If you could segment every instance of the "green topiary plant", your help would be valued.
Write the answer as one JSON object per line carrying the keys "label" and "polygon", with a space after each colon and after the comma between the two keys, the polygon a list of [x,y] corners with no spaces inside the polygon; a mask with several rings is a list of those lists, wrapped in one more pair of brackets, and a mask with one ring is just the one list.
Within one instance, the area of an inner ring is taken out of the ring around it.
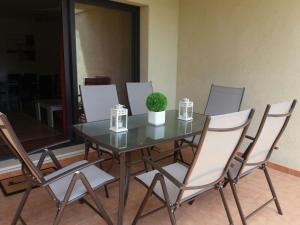
{"label": "green topiary plant", "polygon": [[168,103],[167,97],[163,94],[159,92],[153,92],[148,96],[146,101],[146,105],[149,111],[156,112],[161,112],[166,110]]}

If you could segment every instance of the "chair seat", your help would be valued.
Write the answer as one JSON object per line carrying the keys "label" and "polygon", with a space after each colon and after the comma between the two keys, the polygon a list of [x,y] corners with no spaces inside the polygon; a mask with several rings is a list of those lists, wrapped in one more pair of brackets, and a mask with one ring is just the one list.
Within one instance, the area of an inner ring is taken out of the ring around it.
{"label": "chair seat", "polygon": [[[113,180],[115,178],[97,167],[93,165],[90,166],[85,168],[81,170],[80,170],[85,176],[89,182],[92,188],[95,189],[103,185],[103,184]],[[58,200],[62,202],[63,201],[68,188],[73,176],[73,174],[64,177],[50,184],[49,186]],[[45,177],[46,181],[56,176],[65,172],[66,171],[86,163],[89,161],[83,160],[80,161],[76,162],[69,165],[46,176]],[[77,182],[71,195],[69,201],[70,202],[85,194],[86,194],[87,191],[85,187],[81,181],[77,181]]]}
{"label": "chair seat", "polygon": [[[169,173],[180,182],[182,183],[185,177],[188,170],[189,169],[185,166],[179,163],[174,163],[164,167],[162,168],[165,170]],[[177,203],[176,202],[177,198],[180,191],[181,190],[168,179],[165,176],[165,181],[170,200],[171,204]],[[136,179],[142,183],[147,187],[151,187],[150,186],[154,178],[154,176],[160,171],[154,170],[149,172],[136,176]],[[158,181],[153,191],[163,200],[165,200],[164,197],[161,185]],[[197,192],[193,192],[188,196],[181,200],[185,201],[209,189],[210,188],[206,189],[202,189]]]}

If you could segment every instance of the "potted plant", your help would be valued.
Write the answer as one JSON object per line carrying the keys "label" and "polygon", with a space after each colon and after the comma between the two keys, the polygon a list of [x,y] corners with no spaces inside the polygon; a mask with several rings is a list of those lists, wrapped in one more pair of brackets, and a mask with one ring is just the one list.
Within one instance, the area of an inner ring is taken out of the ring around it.
{"label": "potted plant", "polygon": [[146,101],[146,105],[148,109],[148,121],[149,123],[157,126],[165,123],[165,111],[167,107],[168,101],[167,102],[167,97],[163,94],[159,92],[153,92],[148,96]]}

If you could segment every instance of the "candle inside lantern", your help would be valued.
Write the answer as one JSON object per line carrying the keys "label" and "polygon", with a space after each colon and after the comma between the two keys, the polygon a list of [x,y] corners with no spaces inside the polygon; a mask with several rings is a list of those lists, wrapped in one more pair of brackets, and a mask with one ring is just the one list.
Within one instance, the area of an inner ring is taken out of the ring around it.
{"label": "candle inside lantern", "polygon": [[122,117],[119,117],[118,120],[118,127],[121,128],[123,127],[123,122]]}
{"label": "candle inside lantern", "polygon": [[110,130],[114,131],[115,132],[127,131],[128,115],[128,111],[123,105],[117,104],[119,105],[115,105],[111,110],[111,119]]}
{"label": "candle inside lantern", "polygon": [[192,119],[193,111],[193,102],[191,101],[187,98],[183,98],[179,103],[179,112],[178,119],[183,120],[190,120]]}

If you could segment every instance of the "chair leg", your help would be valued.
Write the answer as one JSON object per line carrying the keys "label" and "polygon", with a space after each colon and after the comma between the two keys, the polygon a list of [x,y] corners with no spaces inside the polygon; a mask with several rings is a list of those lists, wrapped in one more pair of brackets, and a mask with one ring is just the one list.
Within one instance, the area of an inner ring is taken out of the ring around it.
{"label": "chair leg", "polygon": [[283,213],[277,196],[273,185],[269,174],[266,166],[263,167],[263,168],[268,184],[272,194],[273,198],[275,202],[276,207],[278,212],[278,214],[283,215]]}
{"label": "chair leg", "polygon": [[219,187],[219,190],[223,204],[228,218],[229,224],[232,225],[234,224],[233,221],[230,210],[227,203],[225,196],[224,197],[223,187]]}
{"label": "chair leg", "polygon": [[[140,152],[143,159],[145,157],[144,150],[145,149],[140,149]],[[144,165],[146,173],[147,171],[148,173],[148,170],[147,163],[143,160]]]}
{"label": "chair leg", "polygon": [[[104,185],[104,187],[106,198],[109,198],[109,194],[108,190],[107,185]],[[102,151],[97,150],[98,158],[100,159],[102,157],[103,153]],[[99,166],[103,171],[103,167],[102,162],[99,162]],[[98,147],[97,145],[97,149],[100,149]]]}
{"label": "chair leg", "polygon": [[[147,147],[146,150],[149,157],[151,157],[152,156],[150,148]],[[154,170],[154,168],[155,167],[151,166],[151,169]]]}
{"label": "chair leg", "polygon": [[78,179],[79,181],[80,177],[80,172],[77,173],[73,176],[71,181],[68,187],[65,195],[64,198],[63,202],[59,205],[57,213],[55,218],[54,221],[53,225],[58,225],[62,218],[64,210],[69,201],[71,195],[73,191],[75,185]]}
{"label": "chair leg", "polygon": [[21,218],[21,214],[28,198],[30,193],[32,189],[31,185],[29,185],[26,190],[24,194],[17,210],[14,217],[12,222],[11,225],[16,225],[19,219],[21,220],[24,225],[25,221]]}
{"label": "chair leg", "polygon": [[182,152],[183,151],[179,150],[179,154],[180,160],[184,163],[185,163]]}
{"label": "chair leg", "polygon": [[58,225],[60,222],[62,218],[65,206],[66,205],[61,205],[63,206],[60,206],[58,210],[55,218],[54,221],[53,225]]}
{"label": "chair leg", "polygon": [[144,209],[147,203],[153,192],[153,190],[158,181],[160,181],[164,196],[165,200],[165,204],[167,208],[170,219],[172,225],[176,225],[176,221],[174,213],[174,210],[172,209],[169,197],[164,179],[162,175],[160,174],[156,174],[147,192],[139,209],[138,210],[137,214],[134,219],[132,225],[136,225],[138,221],[142,215]]}
{"label": "chair leg", "polygon": [[138,211],[132,223],[132,225],[136,225],[141,216],[146,205],[146,204],[151,196],[154,188],[158,180],[158,174],[156,174],[146,194],[139,209],[138,210]]}
{"label": "chair leg", "polygon": [[[178,160],[179,152],[181,150],[178,150],[174,152],[174,160],[173,158],[175,164]],[[178,140],[174,141],[174,149],[178,149],[180,147],[178,141],[176,141]]]}
{"label": "chair leg", "polygon": [[246,219],[242,208],[241,205],[237,192],[236,185],[231,179],[230,181],[229,181],[232,192],[237,206],[241,220],[243,225],[247,225]]}
{"label": "chair leg", "polygon": [[23,225],[27,225],[23,218],[21,217],[23,216],[20,216],[20,220],[22,224]]}
{"label": "chair leg", "polygon": [[87,160],[88,160],[89,151],[90,147],[90,143],[88,142],[86,142],[85,145],[85,152],[84,159]]}
{"label": "chair leg", "polygon": [[87,189],[91,197],[95,203],[99,212],[108,225],[113,225],[113,224],[110,218],[104,209],[100,201],[96,195],[94,191],[90,185],[87,180],[84,176],[81,176],[81,179],[83,183]]}
{"label": "chair leg", "polygon": [[195,200],[190,200],[192,201],[188,202],[189,205],[193,205],[193,204]]}
{"label": "chair leg", "polygon": [[169,196],[165,182],[164,177],[160,174],[159,173],[159,178],[162,188],[166,204],[168,212],[170,219],[172,225],[176,225],[176,219],[174,214],[174,210],[171,207],[171,203],[169,197]]}

